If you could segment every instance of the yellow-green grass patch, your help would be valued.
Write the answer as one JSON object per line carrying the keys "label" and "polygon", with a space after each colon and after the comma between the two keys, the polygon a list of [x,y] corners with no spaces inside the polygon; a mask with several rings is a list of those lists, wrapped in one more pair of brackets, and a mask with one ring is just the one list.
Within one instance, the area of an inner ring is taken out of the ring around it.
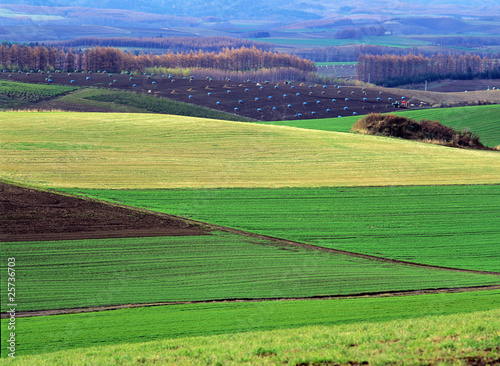
{"label": "yellow-green grass patch", "polygon": [[[129,343],[73,349],[38,355],[19,356],[15,365],[73,365],[77,359],[79,364],[92,365],[124,365],[139,364],[172,365],[311,365],[356,364],[382,365],[395,364],[401,365],[438,364],[448,365],[495,364],[500,358],[498,325],[499,327],[500,309],[470,313],[389,321],[378,323],[361,323],[329,326],[321,325],[276,330],[159,340],[137,343]],[[0,364],[11,364],[7,360],[1,359]]]}
{"label": "yellow-green grass patch", "polygon": [[143,114],[112,114],[56,112],[49,113],[7,112],[1,114],[0,127],[2,131],[0,178],[16,182],[51,187],[104,188],[210,188],[217,187],[362,186],[451,184],[484,184],[500,182],[500,154],[495,151],[475,151],[450,148],[403,140],[343,133],[299,129],[281,126],[272,126],[175,116]]}

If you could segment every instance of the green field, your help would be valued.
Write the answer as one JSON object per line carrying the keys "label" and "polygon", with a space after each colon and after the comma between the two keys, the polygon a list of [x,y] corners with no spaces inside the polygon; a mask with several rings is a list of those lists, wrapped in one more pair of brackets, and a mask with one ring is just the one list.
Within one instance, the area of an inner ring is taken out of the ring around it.
{"label": "green field", "polygon": [[[404,140],[362,135],[309,130],[279,126],[232,122],[176,116],[146,114],[80,113],[56,112],[48,113],[6,112],[0,122],[2,132],[0,178],[16,182],[48,187],[106,188],[184,188],[322,186],[361,186],[455,184],[487,184],[500,182],[500,155],[495,151],[479,151],[456,149]],[[51,149],[54,144],[61,145],[60,149]],[[27,144],[34,147],[27,150]]]}
{"label": "green field", "polygon": [[[284,330],[260,331],[223,335],[185,338],[106,346],[94,346],[83,349],[64,351],[38,356],[28,356],[20,358],[16,364],[21,365],[49,364],[53,365],[68,364],[76,358],[83,364],[124,364],[141,363],[161,365],[171,364],[194,365],[239,365],[243,364],[264,365],[289,364],[293,365],[338,363],[347,364],[351,362],[367,362],[372,365],[432,363],[436,359],[446,359],[448,363],[459,364],[475,360],[493,361],[499,354],[494,348],[499,341],[495,332],[500,314],[499,310],[494,310],[466,314],[428,317],[419,319],[397,320],[380,323],[362,323],[328,326],[310,326]],[[0,360],[0,364],[8,363]]]}
{"label": "green field", "polygon": [[117,112],[140,113],[152,113],[144,109],[128,105],[110,103],[102,101],[97,101],[90,98],[100,95],[104,93],[109,93],[111,91],[91,88],[83,88],[73,92],[62,96],[50,101],[49,105],[52,107],[67,110],[71,110],[77,108],[82,108],[97,109],[103,112]]}
{"label": "green field", "polygon": [[[289,329],[305,326],[325,326],[345,324],[382,329],[385,321],[422,318],[432,324],[431,316],[458,314],[462,316],[469,313],[499,309],[500,290],[490,291],[412,296],[330,300],[277,301],[242,303],[212,303],[146,307],[84,314],[62,315],[16,319],[16,326],[18,347],[16,351],[17,356],[53,352],[66,349],[74,349],[115,344],[138,343],[154,340],[170,340],[176,338],[225,334],[227,338],[240,337],[234,333],[262,330]],[[490,333],[492,329],[498,329],[498,318],[493,318],[489,323],[475,327],[473,323],[468,325],[472,331],[490,342],[498,341],[499,334]],[[425,344],[426,333],[413,333],[413,339]],[[2,319],[2,340],[6,338],[8,320]],[[99,355],[103,349],[98,347],[88,353]],[[184,347],[188,347],[194,339],[185,339]],[[2,358],[7,356],[2,351]]]}
{"label": "green field", "polygon": [[[203,236],[21,242],[6,243],[1,249],[0,271],[5,272],[6,256],[16,258],[17,311],[189,300],[210,302],[136,308],[80,314],[16,318],[16,365],[117,364],[168,364],[191,365],[268,364],[319,365],[348,363],[391,364],[465,364],[474,360],[500,360],[499,290],[392,297],[210,303],[215,299],[258,298],[291,298],[500,284],[499,274],[478,274],[410,266],[280,245],[256,238],[218,232]],[[500,157],[497,152],[457,149],[396,139],[346,133],[350,127],[349,118],[297,122],[297,126],[231,122],[188,117],[140,113],[1,112],[0,179],[33,186],[40,186],[145,208],[304,243],[439,266],[500,272],[498,257],[500,194]],[[404,111],[408,113],[436,112],[435,116],[482,132],[496,145],[498,109],[489,105],[479,109]],[[10,364],[5,349],[8,319],[1,319],[2,364]],[[78,98],[102,107],[111,103],[81,98],[97,94],[93,91],[82,91],[61,98]],[[6,279],[2,275],[0,296],[5,299]],[[143,109],[116,104],[132,112]]]}
{"label": "green field", "polygon": [[0,107],[3,109],[14,108],[28,106],[32,103],[35,103],[55,97],[79,89],[75,87],[62,86],[56,85],[45,85],[22,83],[6,81],[0,81]]}
{"label": "green field", "polygon": [[[475,361],[492,362],[499,356],[496,347],[500,341],[497,330],[500,310],[490,310],[464,314],[429,316],[421,318],[386,321],[375,323],[364,322],[351,324],[326,326],[322,325],[267,331],[255,331],[231,334],[192,337],[101,346],[93,344],[89,347],[40,355],[26,356],[17,359],[15,365],[70,365],[74,359],[85,365],[131,364],[180,365],[274,365],[278,364],[303,365],[335,363],[347,364],[367,362],[371,365],[404,364],[433,364],[437,358],[456,365],[471,363]],[[4,359],[0,359],[0,364],[11,364]]]}
{"label": "green field", "polygon": [[271,236],[333,248],[408,261],[449,267],[500,272],[498,245],[500,241],[500,218],[497,214],[500,210],[500,185],[485,186],[429,186],[350,188],[310,188],[182,190],[67,190],[71,192],[191,218]]}
{"label": "green field", "polygon": [[[393,114],[405,116],[417,120],[425,119],[436,120],[443,124],[460,130],[465,129],[469,129],[480,136],[482,143],[486,146],[494,147],[500,144],[500,105],[487,105],[485,106],[457,107],[451,108],[443,108],[416,110],[395,110]],[[281,125],[301,128],[340,132],[349,132],[352,125],[360,118],[355,116],[349,117],[325,119],[317,119],[290,121],[283,121],[263,122],[263,124],[270,125]]]}
{"label": "green field", "polygon": [[306,36],[302,38],[282,37],[256,38],[248,38],[253,41],[270,43],[279,45],[296,46],[322,47],[341,46],[356,44],[366,44],[393,47],[399,47],[403,48],[417,46],[425,46],[431,43],[430,42],[401,36],[367,36],[357,39],[346,39],[324,38],[314,38]]}
{"label": "green field", "polygon": [[[2,253],[2,264],[7,263],[6,256],[16,257],[16,281],[22,285],[16,293],[23,300],[16,309],[20,311],[173,301],[191,301],[245,298],[286,298],[441,288],[500,284],[499,276],[452,272],[373,261],[337,254],[274,245],[268,241],[248,238],[232,234],[216,233],[208,236],[165,237],[6,243]],[[2,276],[2,298],[6,298],[7,278]],[[7,268],[3,265],[0,270],[6,272]],[[2,311],[9,309],[3,304]],[[96,293],[96,287],[103,290]]]}
{"label": "green field", "polygon": [[[17,296],[24,300],[16,309],[20,311],[173,301],[191,301],[246,298],[282,298],[339,295],[387,291],[398,291],[500,284],[499,276],[453,272],[386,263],[343,255],[274,245],[268,241],[248,238],[232,234],[216,233],[208,236],[165,237],[86,240],[67,240],[47,242],[25,242],[7,243],[2,252],[2,264],[7,263],[6,256],[16,257],[16,281],[23,286],[17,289]],[[2,276],[2,298],[6,298],[7,276]],[[8,310],[7,304],[2,304],[2,311]],[[6,266],[1,266],[0,270],[7,272]],[[103,290],[96,293],[96,287]]]}

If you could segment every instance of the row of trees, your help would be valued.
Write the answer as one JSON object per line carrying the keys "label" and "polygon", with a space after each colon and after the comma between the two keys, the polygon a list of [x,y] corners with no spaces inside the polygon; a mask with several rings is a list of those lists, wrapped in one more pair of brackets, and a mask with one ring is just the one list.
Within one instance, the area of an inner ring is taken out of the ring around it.
{"label": "row of trees", "polygon": [[380,55],[385,55],[385,54],[401,56],[411,54],[409,53],[417,54],[421,53],[428,56],[432,56],[432,52],[427,53],[414,47],[408,48],[400,48],[375,45],[353,45],[339,46],[320,48],[306,49],[295,51],[298,56],[318,62],[356,62],[361,54]]}
{"label": "row of trees", "polygon": [[500,44],[500,38],[493,36],[439,36],[431,38],[431,40],[433,45],[442,46],[473,47],[480,47],[498,45]]}
{"label": "row of trees", "polygon": [[500,60],[498,56],[492,57],[481,57],[477,55],[444,55],[440,54],[427,57],[420,54],[416,55],[412,54],[402,56],[388,55],[369,55],[363,54],[359,56],[356,71],[358,80],[375,82],[382,85],[386,80],[396,78],[404,78],[409,80],[413,77],[424,75],[477,75],[488,72],[497,71],[500,66]]}
{"label": "row of trees", "polygon": [[166,37],[144,38],[119,37],[109,38],[86,37],[52,43],[55,47],[69,47],[73,48],[82,47],[93,47],[97,46],[102,47],[139,48],[159,49],[176,53],[194,51],[196,52],[200,50],[204,52],[219,52],[224,49],[239,48],[243,47],[250,48],[254,47],[263,51],[273,51],[273,46],[268,43],[247,40],[228,37],[213,36],[211,37]]}
{"label": "row of trees", "polygon": [[292,55],[268,51],[263,51],[254,47],[250,48],[243,47],[236,49],[225,48],[220,53],[202,51],[185,53],[177,53],[169,52],[161,55],[143,54],[136,55],[116,48],[108,47],[95,47],[85,50],[61,49],[54,47],[20,45],[4,43],[0,45],[0,67],[9,70],[45,70],[49,71],[58,70],[66,71],[83,70],[90,71],[105,70],[111,72],[119,72],[123,70],[141,70],[150,67],[185,68],[193,68],[216,69],[232,71],[241,71],[256,70],[264,68],[292,68],[307,72],[316,70],[314,62]]}

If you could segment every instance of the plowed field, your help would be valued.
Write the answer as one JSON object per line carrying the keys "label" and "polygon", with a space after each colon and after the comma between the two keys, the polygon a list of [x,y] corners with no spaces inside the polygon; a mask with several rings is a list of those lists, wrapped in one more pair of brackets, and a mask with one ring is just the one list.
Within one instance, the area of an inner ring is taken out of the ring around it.
{"label": "plowed field", "polygon": [[[211,108],[263,121],[318,118],[359,115],[371,113],[380,113],[393,111],[392,103],[404,97],[417,107],[420,103],[420,99],[406,96],[397,90],[368,88],[363,92],[362,87],[354,87],[300,83],[275,83],[235,82],[200,79],[178,79],[159,76],[137,75],[132,76],[128,74],[76,73],[69,75],[67,73],[39,74],[16,73],[12,74],[2,73],[0,79],[21,82],[67,85],[82,87],[98,87],[139,92]],[[50,76],[51,82],[46,80]]]}
{"label": "plowed field", "polygon": [[2,240],[7,242],[18,241],[105,238],[158,236],[176,236],[209,234],[207,230],[189,223],[155,215],[126,209],[88,200],[80,199],[11,185],[0,182],[0,200],[3,214],[0,218],[0,231],[2,235]]}

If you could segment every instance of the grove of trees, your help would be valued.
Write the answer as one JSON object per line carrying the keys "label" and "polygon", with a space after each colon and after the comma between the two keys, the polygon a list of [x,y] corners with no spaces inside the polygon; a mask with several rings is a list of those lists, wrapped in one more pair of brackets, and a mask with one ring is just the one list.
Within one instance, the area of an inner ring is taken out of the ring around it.
{"label": "grove of trees", "polygon": [[389,80],[398,80],[398,84],[405,84],[415,82],[420,82],[419,77],[423,76],[434,77],[470,77],[489,74],[493,76],[500,71],[500,60],[499,56],[483,57],[468,54],[464,55],[444,55],[440,54],[427,57],[420,54],[410,54],[402,56],[390,55],[373,55],[361,54],[358,59],[356,71],[357,79],[363,81],[368,81],[389,86],[394,86],[394,83],[390,85]]}
{"label": "grove of trees", "polygon": [[82,51],[68,48],[47,47],[43,45],[23,45],[3,43],[0,46],[0,69],[12,71],[21,70],[25,71],[36,70],[52,71],[56,70],[67,71],[81,70],[90,71],[105,70],[109,72],[120,72],[126,70],[142,70],[153,67],[180,68],[198,68],[234,71],[246,71],[277,68],[291,68],[306,72],[315,70],[314,62],[292,55],[276,52],[259,50],[255,47],[250,48],[244,47],[233,49],[224,48],[219,53],[198,51],[176,53],[170,52],[159,55],[149,54],[135,54],[111,47],[93,47]]}

